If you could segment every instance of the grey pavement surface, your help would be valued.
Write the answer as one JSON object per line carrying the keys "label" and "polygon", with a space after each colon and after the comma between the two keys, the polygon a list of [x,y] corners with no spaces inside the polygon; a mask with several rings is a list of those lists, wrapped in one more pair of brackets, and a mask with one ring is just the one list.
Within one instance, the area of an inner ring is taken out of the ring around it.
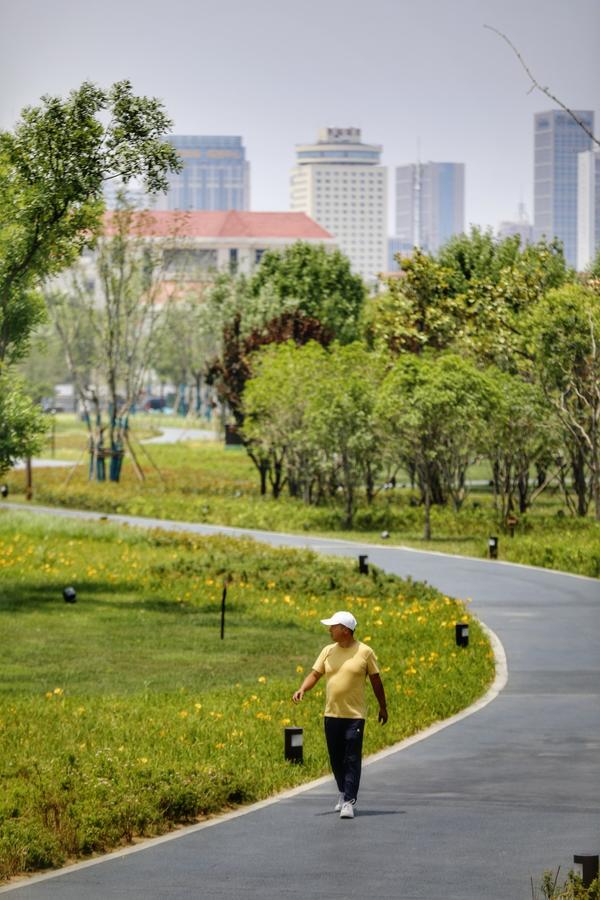
{"label": "grey pavement surface", "polygon": [[213,429],[186,428],[174,427],[161,428],[162,433],[158,436],[144,440],[143,444],[153,444],[176,443],[187,440],[213,441],[218,440],[218,436]]}
{"label": "grey pavement surface", "polygon": [[[517,900],[531,898],[530,877],[537,881],[545,869],[560,866],[563,874],[573,866],[573,854],[600,852],[600,582],[526,567],[397,548],[254,532],[258,539],[281,545],[311,547],[322,553],[352,556],[368,552],[370,562],[397,574],[427,581],[449,594],[472,599],[472,610],[499,636],[507,653],[509,677],[505,690],[486,708],[428,738],[365,768],[355,820],[341,820],[331,810],[336,797],[333,781],[268,806],[129,854],[109,856],[99,863],[12,888],[20,900],[182,900],[186,898],[362,898],[366,896],[388,900]],[[250,534],[241,530],[113,516],[113,520],[211,533]],[[52,510],[52,514],[73,515],[72,511]]]}

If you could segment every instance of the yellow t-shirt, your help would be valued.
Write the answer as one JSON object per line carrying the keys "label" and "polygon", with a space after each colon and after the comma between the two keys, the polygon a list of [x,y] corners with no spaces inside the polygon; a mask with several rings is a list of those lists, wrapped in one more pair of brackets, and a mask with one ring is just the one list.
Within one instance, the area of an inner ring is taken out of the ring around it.
{"label": "yellow t-shirt", "polygon": [[336,643],[328,645],[322,650],[312,668],[326,678],[326,703],[324,715],[332,717],[365,719],[367,714],[365,687],[366,676],[379,673],[376,655],[370,647],[356,640],[353,645],[347,648],[342,648]]}

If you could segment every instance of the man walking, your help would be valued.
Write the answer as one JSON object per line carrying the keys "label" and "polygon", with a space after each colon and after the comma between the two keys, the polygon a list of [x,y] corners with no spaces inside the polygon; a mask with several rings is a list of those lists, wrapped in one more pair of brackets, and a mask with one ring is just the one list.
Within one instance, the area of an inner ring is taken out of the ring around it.
{"label": "man walking", "polygon": [[331,765],[339,792],[339,797],[335,810],[340,812],[340,818],[353,818],[361,774],[362,747],[365,721],[367,715],[365,689],[367,674],[379,706],[378,722],[385,724],[388,718],[385,695],[375,654],[369,646],[355,639],[356,620],[350,612],[338,611],[328,619],[321,620],[322,624],[328,626],[333,643],[326,646],[315,661],[312,670],[292,697],[294,702],[300,702],[306,692],[312,689],[322,676],[326,676],[326,703],[324,715],[324,728]]}

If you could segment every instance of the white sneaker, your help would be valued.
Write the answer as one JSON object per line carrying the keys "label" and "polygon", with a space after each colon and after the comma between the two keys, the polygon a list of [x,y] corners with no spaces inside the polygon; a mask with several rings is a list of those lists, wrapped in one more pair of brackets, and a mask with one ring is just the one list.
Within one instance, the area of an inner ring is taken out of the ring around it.
{"label": "white sneaker", "polygon": [[340,813],[340,818],[346,818],[350,819],[354,817],[354,805],[349,801],[345,801],[342,805]]}
{"label": "white sneaker", "polygon": [[333,811],[340,812],[345,801],[344,798],[344,793],[340,793],[338,799]]}

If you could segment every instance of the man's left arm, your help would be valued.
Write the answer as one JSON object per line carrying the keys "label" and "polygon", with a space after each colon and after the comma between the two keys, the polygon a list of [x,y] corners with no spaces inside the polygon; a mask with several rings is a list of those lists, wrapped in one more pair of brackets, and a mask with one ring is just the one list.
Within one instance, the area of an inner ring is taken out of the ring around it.
{"label": "man's left arm", "polygon": [[385,724],[388,719],[388,715],[384,687],[379,673],[370,674],[369,677],[374,694],[379,704],[379,709],[378,720],[381,724]]}

